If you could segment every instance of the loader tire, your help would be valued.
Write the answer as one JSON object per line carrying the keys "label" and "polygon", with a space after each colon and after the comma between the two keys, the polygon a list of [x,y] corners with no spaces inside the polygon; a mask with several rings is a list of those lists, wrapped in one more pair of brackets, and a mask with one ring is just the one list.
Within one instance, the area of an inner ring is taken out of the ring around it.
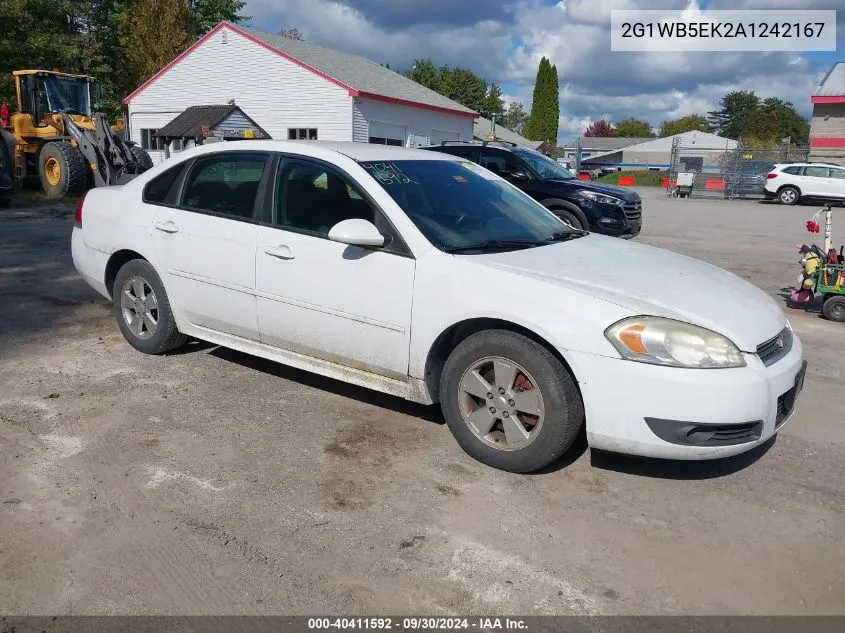
{"label": "loader tire", "polygon": [[88,173],[87,163],[80,151],[69,143],[64,141],[55,141],[44,144],[38,157],[39,174],[43,189],[48,198],[56,198],[80,196],[86,189]]}
{"label": "loader tire", "polygon": [[153,168],[153,162],[148,152],[139,146],[135,145],[131,145],[130,150],[140,165],[143,171]]}

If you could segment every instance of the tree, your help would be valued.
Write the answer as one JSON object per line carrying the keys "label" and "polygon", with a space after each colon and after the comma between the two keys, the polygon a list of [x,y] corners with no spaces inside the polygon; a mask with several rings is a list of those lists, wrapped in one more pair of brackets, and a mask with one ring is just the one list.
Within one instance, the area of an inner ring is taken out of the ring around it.
{"label": "tree", "polygon": [[417,83],[435,91],[440,92],[441,88],[440,71],[434,64],[431,59],[416,59],[410,69],[405,70],[402,74]]}
{"label": "tree", "polygon": [[560,112],[559,107],[559,90],[557,70],[545,56],[540,60],[533,95],[531,114],[523,129],[523,135],[532,140],[544,141],[552,147],[556,146]]}
{"label": "tree", "polygon": [[522,103],[513,101],[509,103],[503,115],[498,119],[497,123],[503,127],[518,134],[522,134],[523,128],[530,115],[526,112]]}
{"label": "tree", "polygon": [[79,3],[72,0],[0,0],[0,24],[2,28],[0,39],[0,103],[14,103],[16,99],[11,71],[18,69],[60,67],[64,72],[84,72],[88,52],[85,38],[80,30],[80,20],[86,3]]}
{"label": "tree", "polygon": [[721,100],[719,110],[709,112],[709,121],[714,130],[720,135],[735,139],[740,138],[743,130],[749,119],[760,106],[760,98],[752,91],[733,91],[726,94]]}
{"label": "tree", "polygon": [[693,114],[674,120],[662,121],[659,133],[659,137],[665,137],[692,131],[711,132],[711,126],[703,115]]}
{"label": "tree", "polygon": [[143,0],[133,3],[130,9],[124,12],[121,27],[121,35],[125,46],[121,57],[122,83],[126,92],[150,78],[192,43],[192,22],[188,4],[181,0]]}
{"label": "tree", "polygon": [[295,28],[283,29],[278,30],[278,35],[289,38],[289,39],[300,40],[300,41],[304,39],[303,35],[298,29],[294,27]]}
{"label": "tree", "polygon": [[611,137],[615,136],[615,129],[613,125],[604,119],[600,119],[600,120],[590,123],[587,127],[584,133],[584,137]]}
{"label": "tree", "polygon": [[762,103],[760,109],[763,113],[772,114],[777,118],[777,132],[773,139],[778,145],[783,138],[790,137],[791,141],[797,143],[806,143],[809,137],[810,126],[807,120],[796,111],[792,103],[784,101],[778,98],[765,98]]}
{"label": "tree", "polygon": [[502,97],[503,92],[497,84],[490,84],[481,110],[479,110],[479,114],[488,119],[493,119],[494,117],[499,121],[504,114],[504,101]]}
{"label": "tree", "polygon": [[235,23],[251,19],[239,13],[246,5],[245,0],[188,0],[191,24],[191,33],[194,38],[199,38],[223,20]]}
{"label": "tree", "polygon": [[613,136],[631,138],[639,138],[654,137],[650,124],[644,121],[632,117],[619,122],[615,127],[615,132]]}

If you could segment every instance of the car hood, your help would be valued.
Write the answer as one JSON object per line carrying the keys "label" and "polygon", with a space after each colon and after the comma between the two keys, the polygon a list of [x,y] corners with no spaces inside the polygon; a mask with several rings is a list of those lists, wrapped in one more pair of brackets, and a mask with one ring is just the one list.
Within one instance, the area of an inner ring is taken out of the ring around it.
{"label": "car hood", "polygon": [[507,252],[468,256],[477,264],[504,270],[608,301],[631,310],[635,314],[660,316],[692,323],[727,336],[744,352],[755,352],[758,345],[775,336],[784,328],[786,320],[781,307],[766,293],[732,273],[698,260],[647,245],[592,234],[585,237],[542,247]]}
{"label": "car hood", "polygon": [[587,190],[616,197],[628,202],[636,202],[640,200],[640,196],[635,192],[627,188],[601,183],[597,183],[590,181],[583,181],[575,179],[567,180],[547,180],[546,183],[551,183],[563,187],[573,187],[582,190]]}

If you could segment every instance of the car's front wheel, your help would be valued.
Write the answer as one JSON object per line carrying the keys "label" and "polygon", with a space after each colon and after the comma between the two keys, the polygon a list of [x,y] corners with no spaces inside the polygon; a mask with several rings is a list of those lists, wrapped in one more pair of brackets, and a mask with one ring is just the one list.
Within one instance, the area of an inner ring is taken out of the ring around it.
{"label": "car's front wheel", "polygon": [[571,447],[584,423],[584,408],[575,380],[560,360],[546,348],[526,336],[506,330],[487,330],[469,336],[452,351],[444,367],[440,384],[441,406],[449,428],[461,447],[472,457],[495,468],[518,473],[532,472],[548,466],[559,458]]}
{"label": "car's front wheel", "polygon": [[553,213],[562,220],[576,230],[582,230],[587,228],[575,213],[566,209],[557,208],[552,210]]}
{"label": "car's front wheel", "polygon": [[114,314],[120,329],[126,339],[135,349],[148,354],[158,354],[178,348],[186,342],[187,338],[178,331],[166,292],[160,278],[150,263],[141,259],[135,259],[124,264],[117,273],[112,292]]}
{"label": "car's front wheel", "polygon": [[780,189],[778,193],[778,199],[781,204],[788,205],[794,205],[800,200],[800,192],[795,187],[787,186]]}

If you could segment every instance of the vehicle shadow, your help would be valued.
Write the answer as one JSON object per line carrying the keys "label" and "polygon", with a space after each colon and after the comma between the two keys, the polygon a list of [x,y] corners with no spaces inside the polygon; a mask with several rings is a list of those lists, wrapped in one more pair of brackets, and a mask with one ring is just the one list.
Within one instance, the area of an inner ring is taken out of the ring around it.
{"label": "vehicle shadow", "polygon": [[627,474],[645,477],[678,480],[699,480],[719,478],[741,471],[755,463],[775,445],[777,436],[774,436],[766,442],[746,452],[736,456],[712,460],[688,461],[646,458],[624,455],[595,450],[591,450],[591,465],[596,468]]}
{"label": "vehicle shadow", "polygon": [[[376,406],[414,417],[440,425],[446,424],[438,405],[425,405],[413,402],[394,396],[287,366],[276,362],[253,356],[227,348],[208,345],[213,348],[207,353],[223,360],[279,378]],[[204,348],[195,348],[191,351],[199,351]]]}

